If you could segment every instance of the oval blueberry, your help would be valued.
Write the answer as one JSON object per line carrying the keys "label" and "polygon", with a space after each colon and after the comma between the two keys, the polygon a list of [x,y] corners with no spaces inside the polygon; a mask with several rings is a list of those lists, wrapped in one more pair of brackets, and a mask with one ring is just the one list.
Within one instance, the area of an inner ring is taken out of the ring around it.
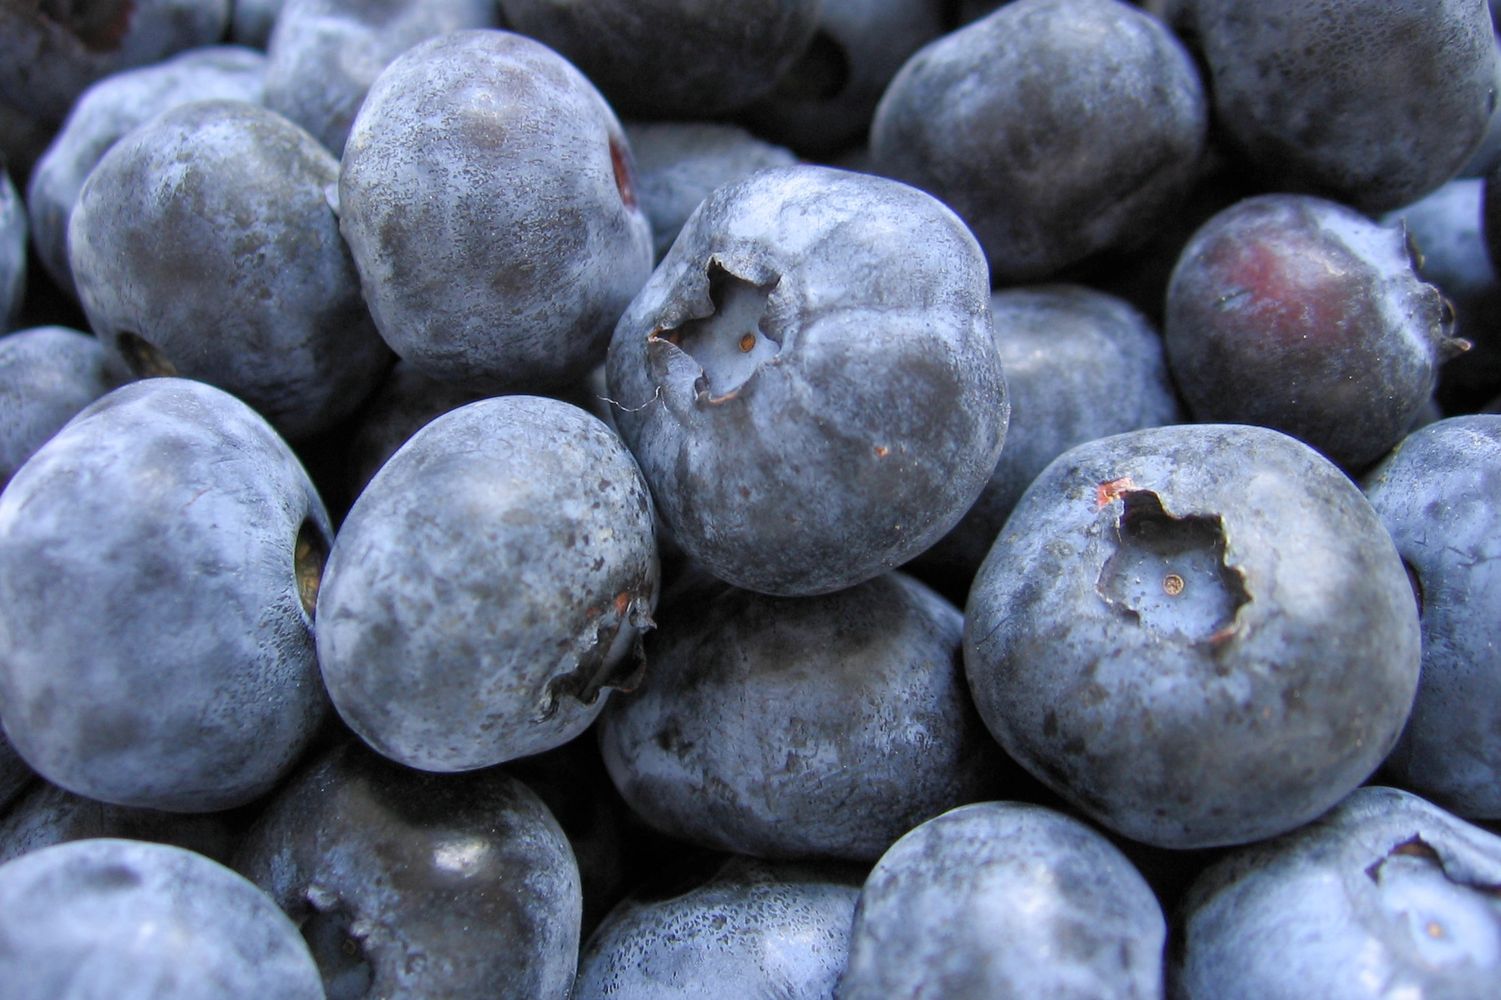
{"label": "oval blueberry", "polygon": [[664,611],[662,626],[647,645],[648,672],[638,689],[612,700],[600,722],[600,742],[606,765],[627,804],[656,828],[691,842],[763,857],[872,860],[911,826],[952,806],[988,796],[1005,776],[1006,763],[973,711],[959,662],[963,623],[958,609],[916,581],[895,572],[833,594],[785,599],[735,589],[717,581],[684,589]]}
{"label": "oval blueberry", "polygon": [[915,827],[883,854],[863,884],[851,934],[849,962],[835,994],[841,1000],[928,996],[967,1000],[997,997],[1112,997],[1148,999],[1162,996],[1162,951],[1167,929],[1161,908],[1147,883],[1122,853],[1101,834],[1080,821],[1041,806],[1010,802],[982,802],[959,807]]}
{"label": "oval blueberry", "polygon": [[684,551],[716,575],[740,587],[785,595],[833,592],[894,568],[938,540],[973,502],[995,465],[1006,432],[1007,406],[999,356],[991,334],[988,279],[983,256],[963,222],[930,195],[893,181],[813,165],[765,170],[717,190],[703,203],[615,329],[606,371],[617,425],[642,467],[669,532]]}
{"label": "oval blueberry", "polygon": [[186,379],[160,378],[124,385],[87,407],[23,465],[0,496],[0,715],[15,747],[41,775],[73,792],[108,802],[168,810],[205,811],[243,804],[268,790],[304,749],[327,708],[314,657],[312,626],[319,570],[332,533],[323,505],[292,451],[262,418],[226,392]]}
{"label": "oval blueberry", "polygon": [[320,599],[318,650],[325,682],[340,716],[370,745],[393,760],[426,770],[453,771],[483,767],[556,747],[582,732],[601,711],[607,690],[624,682],[631,644],[650,624],[659,571],[650,496],[630,453],[604,423],[571,404],[539,397],[509,396],[477,401],[449,412],[421,428],[376,474],[349,513],[333,546]]}
{"label": "oval blueberry", "polygon": [[602,360],[611,328],[651,271],[651,233],[634,195],[629,145],[614,114],[590,82],[556,52],[529,38],[499,30],[464,30],[421,42],[394,60],[373,83],[348,136],[339,179],[340,219],[378,329],[397,354],[431,377],[488,388],[546,389],[580,376]]}
{"label": "oval blueberry", "polygon": [[1249,426],[1196,424],[1141,430],[1082,444],[1058,457],[1025,492],[977,574],[966,612],[965,664],[977,706],[994,736],[1023,766],[1095,820],[1134,839],[1165,847],[1203,847],[1249,841],[1290,830],[1333,805],[1374,771],[1394,744],[1413,702],[1420,654],[1416,604],[1392,540],[1354,483],[1312,449],[1279,432]]}

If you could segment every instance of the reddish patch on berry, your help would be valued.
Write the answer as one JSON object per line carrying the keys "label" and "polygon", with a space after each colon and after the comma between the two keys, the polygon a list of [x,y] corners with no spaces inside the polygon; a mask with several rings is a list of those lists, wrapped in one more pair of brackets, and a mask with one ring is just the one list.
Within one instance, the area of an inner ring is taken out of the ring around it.
{"label": "reddish patch on berry", "polygon": [[1121,499],[1123,495],[1136,489],[1135,483],[1127,476],[1104,482],[1098,484],[1096,492],[1096,503],[1098,508],[1103,508]]}
{"label": "reddish patch on berry", "polygon": [[638,203],[634,191],[633,173],[628,152],[621,142],[612,136],[609,142],[609,146],[614,177],[622,201],[627,208],[634,209]]}

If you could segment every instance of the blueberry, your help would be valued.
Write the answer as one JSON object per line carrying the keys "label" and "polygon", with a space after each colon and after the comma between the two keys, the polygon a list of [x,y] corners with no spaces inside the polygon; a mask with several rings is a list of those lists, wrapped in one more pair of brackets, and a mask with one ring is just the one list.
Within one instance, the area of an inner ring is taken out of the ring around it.
{"label": "blueberry", "polygon": [[944,200],[975,230],[997,282],[1034,281],[1054,274],[1098,252],[1142,239],[1164,220],[1189,189],[1206,139],[1208,109],[1199,75],[1186,50],[1161,22],[1118,0],[1014,0],[987,17],[931,42],[909,59],[884,92],[870,129],[872,165],[877,172],[915,184]]}
{"label": "blueberry", "polygon": [[1456,175],[1480,143],[1495,103],[1496,47],[1486,0],[1422,0],[1397,4],[1379,0],[1266,0],[1250,5],[1234,0],[1184,0],[1185,24],[1198,40],[1208,70],[1216,120],[1222,133],[1258,172],[1269,189],[1319,194],[1369,212],[1381,212],[1412,202]]}
{"label": "blueberry", "polygon": [[0,730],[0,811],[2,811],[25,790],[30,786],[34,777],[34,773],[24,759],[19,756],[4,733]]}
{"label": "blueberry", "polygon": [[1357,470],[1377,460],[1402,438],[1432,394],[1440,359],[1464,348],[1452,335],[1452,313],[1439,290],[1420,279],[1402,229],[1381,226],[1339,203],[1304,195],[1274,194],[1246,198],[1209,219],[1183,249],[1168,287],[1164,331],[1169,368],[1196,420],[1256,424],[1277,429],[1305,441],[1342,466]]}
{"label": "blueberry", "polygon": [[978,500],[955,528],[919,559],[920,565],[943,568],[966,579],[973,576],[1022,492],[1052,459],[1074,445],[1130,430],[1179,422],[1179,407],[1167,371],[1160,337],[1145,318],[1122,299],[1078,285],[1054,285],[1004,290],[992,295],[991,310],[1011,404],[1008,443]]}
{"label": "blueberry", "polygon": [[67,244],[69,220],[85,180],[108,149],[131,130],[171,107],[197,100],[224,99],[261,103],[266,59],[263,53],[239,46],[214,46],[192,49],[163,61],[110,75],[89,87],[74,103],[66,119],[34,167],[27,184],[26,199],[37,257],[60,288],[73,291]]}
{"label": "blueberry", "polygon": [[228,36],[230,41],[236,44],[256,48],[264,51],[280,14],[286,5],[286,0],[232,0],[231,19]]}
{"label": "blueberry", "polygon": [[510,27],[555,49],[587,75],[622,114],[639,118],[711,118],[742,107],[767,93],[807,47],[817,24],[821,0],[741,0],[733,5],[699,0],[515,0],[499,0]]}
{"label": "blueberry", "polygon": [[1482,414],[1451,417],[1414,432],[1364,479],[1364,491],[1394,539],[1419,595],[1423,644],[1422,671],[1412,715],[1386,766],[1394,780],[1462,816],[1501,820],[1501,626],[1501,508],[1501,415]]}
{"label": "blueberry", "polygon": [[87,407],[23,465],[0,496],[0,715],[15,747],[42,776],[78,794],[118,804],[181,811],[208,811],[243,804],[263,793],[294,763],[325,712],[326,702],[317,677],[311,628],[321,559],[332,533],[321,503],[290,449],[258,415],[227,393],[186,379],[162,378],[122,386]]}
{"label": "blueberry", "polygon": [[3,167],[3,158],[0,158],[0,333],[9,332],[20,313],[26,286],[27,264],[26,253],[29,229],[28,216],[16,189]]}
{"label": "blueberry", "polygon": [[253,1000],[313,1000],[324,996],[315,965],[295,928],[266,895],[234,872],[194,852],[171,846],[120,839],[86,839],[39,850],[0,866],[0,975],[12,1000]]}
{"label": "blueberry", "polygon": [[853,873],[840,866],[730,858],[705,883],[667,899],[626,898],[590,938],[582,954],[573,996],[577,1000],[684,1000],[722,994],[756,997],[829,997],[847,957],[850,926],[859,889]]}
{"label": "blueberry", "polygon": [[104,803],[74,794],[48,782],[36,780],[0,819],[0,864],[52,845],[93,838],[116,838],[164,843],[190,850],[223,864],[227,862],[240,836],[242,822],[236,812],[176,813]]}
{"label": "blueberry", "polygon": [[213,383],[245,399],[291,439],[307,436],[349,414],[380,380],[391,360],[361,300],[358,278],[328,199],[339,165],[309,134],[271,110],[242,101],[206,101],[174,106],[112,145],[85,181],[69,224],[70,263],[78,293],[96,335],[139,376],[176,374]]}
{"label": "blueberry", "polygon": [[906,561],[941,537],[973,502],[994,466],[1005,435],[1007,408],[1001,366],[991,333],[988,280],[982,252],[960,220],[934,198],[898,182],[821,167],[796,166],[766,170],[715,191],[688,220],[680,237],[621,319],[610,347],[607,371],[616,424],[640,463],[670,533],[688,555],[736,586],[784,595],[829,592],[869,579]]}
{"label": "blueberry", "polygon": [[287,0],[267,44],[266,105],[302,126],[337,156],[342,152],[350,128],[372,82],[392,60],[419,42],[459,29],[495,27],[498,17],[496,0],[327,0]]}
{"label": "blueberry", "polygon": [[0,100],[46,122],[61,122],[79,94],[95,82],[115,72],[156,62],[182,50],[213,44],[223,37],[229,22],[231,0],[95,0],[87,3],[38,1],[0,4]]}
{"label": "blueberry", "polygon": [[562,829],[535,793],[501,769],[436,777],[388,763],[357,744],[347,744],[311,760],[267,805],[237,851],[233,867],[267,892],[300,927],[320,968],[329,1000],[383,997],[565,997],[577,966],[582,902],[578,866]]}
{"label": "blueberry", "polygon": [[1483,179],[1458,177],[1423,198],[1383,217],[1384,224],[1402,224],[1417,252],[1416,270],[1421,279],[1436,286],[1455,310],[1455,334],[1471,344],[1469,349],[1445,362],[1439,372],[1436,394],[1447,412],[1474,412],[1501,390],[1501,283],[1491,262],[1482,230]]}
{"label": "blueberry", "polygon": [[481,393],[457,384],[433,380],[403,361],[397,361],[378,388],[366,400],[357,416],[356,423],[345,444],[351,496],[357,496],[394,452],[419,429],[442,414],[483,397]]}
{"label": "blueberry", "polygon": [[651,232],[634,194],[630,148],[611,109],[579,71],[541,44],[506,31],[458,31],[419,44],[392,62],[373,84],[351,130],[340,172],[341,223],[378,328],[397,354],[431,377],[485,388],[542,389],[580,377],[602,360],[610,329],[651,271]]}
{"label": "blueberry", "polygon": [[817,30],[802,54],[778,80],[773,90],[740,115],[757,134],[787,145],[810,157],[825,158],[853,147],[865,138],[872,116],[887,85],[914,51],[945,32],[942,5],[931,0],[847,0],[821,3]]}
{"label": "blueberry", "polygon": [[895,843],[879,860],[862,887],[851,936],[849,961],[836,993],[839,1000],[927,996],[966,1000],[1004,996],[1153,998],[1162,995],[1162,953],[1166,930],[1162,910],[1147,883],[1121,852],[1092,827],[1048,808],[1013,802],[984,802],[959,807],[918,826]]}
{"label": "blueberry", "polygon": [[69,328],[53,326],[32,328],[0,338],[0,489],[7,483],[14,472],[43,444],[79,411],[115,386],[117,380],[108,368],[105,350],[95,337]]}
{"label": "blueberry", "polygon": [[571,404],[539,397],[511,396],[481,400],[449,412],[423,427],[382,467],[352,507],[333,546],[320,599],[318,651],[325,682],[340,715],[369,745],[398,762],[427,770],[456,771],[488,766],[555,747],[580,734],[601,711],[608,690],[630,680],[632,643],[651,623],[658,573],[650,495],[625,446],[603,423]]}
{"label": "blueberry", "polygon": [[950,807],[991,795],[1006,775],[1006,761],[988,737],[969,699],[960,662],[963,621],[959,611],[924,585],[900,574],[889,574],[848,589],[818,597],[779,598],[738,590],[716,581],[686,588],[664,609],[662,626],[647,643],[647,674],[637,690],[612,700],[600,721],[599,738],[606,766],[626,802],[651,825],[678,838],[719,849],[767,857],[873,860],[910,827]]}
{"label": "blueberry", "polygon": [[1460,820],[1416,796],[1388,787],[1361,787],[1327,815],[1281,838],[1237,850],[1201,875],[1184,900],[1178,922],[1182,926],[1172,962],[1173,995],[1181,1000],[1317,996],[1337,1000],[1406,996],[1473,998],[1493,996],[1501,971],[1501,905],[1495,890],[1501,883],[1501,838]]}
{"label": "blueberry", "polygon": [[1310,448],[1279,432],[1249,426],[1197,424],[1139,430],[1080,445],[1058,457],[1025,492],[978,573],[966,609],[965,664],[977,707],[997,740],[1023,766],[1094,820],[1129,837],[1162,847],[1206,847],[1249,841],[1287,831],[1326,810],[1371,774],[1392,747],[1413,703],[1420,654],[1417,609],[1398,554],[1375,512],[1350,480]]}
{"label": "blueberry", "polygon": [[660,261],[677,237],[687,219],[703,200],[717,188],[742,179],[763,168],[794,165],[798,158],[789,150],[760,139],[736,125],[710,122],[645,122],[625,125],[636,168],[637,196],[652,228],[655,260]]}
{"label": "blueberry", "polygon": [[26,243],[32,226],[11,177],[5,170],[5,158],[0,155],[0,333],[8,333],[21,313],[21,305],[26,297]]}

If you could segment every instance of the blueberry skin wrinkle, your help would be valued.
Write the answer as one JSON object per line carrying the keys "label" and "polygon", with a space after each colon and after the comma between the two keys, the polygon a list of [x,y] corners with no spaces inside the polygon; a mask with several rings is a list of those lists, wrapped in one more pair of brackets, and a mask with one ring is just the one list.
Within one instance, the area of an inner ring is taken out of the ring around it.
{"label": "blueberry skin wrinkle", "polygon": [[1385,767],[1397,783],[1464,817],[1501,820],[1501,617],[1501,506],[1501,415],[1477,414],[1447,418],[1415,431],[1361,481],[1365,493],[1388,528],[1419,593],[1423,644],[1422,672],[1412,714]]}
{"label": "blueberry skin wrinkle", "polygon": [[626,448],[603,422],[572,405],[541,397],[511,396],[481,400],[449,412],[423,427],[379,470],[351,509],[335,542],[320,595],[319,660],[332,702],[349,726],[379,752],[407,766],[436,771],[469,770],[544,751],[575,737],[598,716],[610,688],[629,682],[629,646],[650,623],[659,579],[653,513],[648,490]]}
{"label": "blueberry skin wrinkle", "polygon": [[224,866],[183,848],[129,840],[101,838],[81,840],[42,849],[0,866],[0,971],[9,1000],[265,1000],[324,1000],[317,968],[295,927],[264,892]]}
{"label": "blueberry skin wrinkle", "polygon": [[312,759],[270,801],[242,841],[232,867],[267,892],[302,929],[320,966],[330,1000],[377,997],[393,1000],[566,997],[577,965],[582,904],[579,869],[565,833],[537,795],[501,767],[459,775],[432,775],[391,764],[352,740]]}
{"label": "blueberry skin wrinkle", "polygon": [[69,224],[70,265],[81,303],[102,343],[138,376],[176,374],[212,383],[245,399],[291,439],[302,439],[349,414],[379,381],[393,359],[372,324],[328,194],[338,175],[338,162],[306,132],[277,113],[249,102],[216,100],[179,105],[159,115],[111,146],[85,181]]}
{"label": "blueberry skin wrinkle", "polygon": [[978,496],[1001,451],[1008,415],[1003,373],[991,332],[988,278],[983,255],[960,219],[930,196],[894,181],[814,165],[766,170],[715,191],[688,220],[681,235],[616,327],[606,366],[617,426],[642,468],[669,532],[686,552],[720,578],[749,589],[785,595],[827,593],[869,579],[906,561],[942,536]]}
{"label": "blueberry skin wrinkle", "polygon": [[531,39],[500,30],[464,30],[422,42],[395,59],[373,83],[350,132],[338,181],[342,231],[350,246],[376,326],[397,354],[431,377],[490,390],[541,391],[580,377],[603,359],[611,328],[652,270],[650,226],[635,199],[629,145],[614,114],[590,82],[558,54]]}
{"label": "blueberry skin wrinkle", "polygon": [[1270,0],[1249,4],[1233,0],[1185,0],[1183,15],[1206,63],[1217,125],[1229,143],[1256,169],[1268,189],[1315,193],[1374,214],[1416,201],[1457,174],[1480,143],[1495,105],[1496,44],[1486,0]]}
{"label": "blueberry skin wrinkle", "polygon": [[850,926],[859,892],[856,866],[764,861],[733,855],[703,884],[667,899],[629,897],[618,904],[584,946],[573,1000],[689,1000],[723,993],[743,997],[829,997],[847,958]]}
{"label": "blueberry skin wrinkle", "polygon": [[1143,843],[1174,848],[1221,846],[1276,835],[1315,817],[1369,777],[1396,742],[1417,688],[1420,644],[1416,604],[1394,545],[1375,512],[1349,479],[1310,448],[1279,432],[1249,426],[1194,424],[1141,430],[1084,444],[1060,455],[1025,492],[978,573],[966,609],[965,665],[977,707],[997,740],[1018,762],[1094,820]]}
{"label": "blueberry skin wrinkle", "polygon": [[1009,775],[1007,763],[973,710],[959,661],[963,624],[959,610],[918,581],[895,572],[833,594],[798,598],[771,597],[711,582],[677,596],[647,646],[648,674],[637,689],[611,700],[598,726],[601,750],[611,778],[634,811],[659,831],[712,848],[771,858],[816,858],[871,861],[912,826],[950,807],[994,795]]}
{"label": "blueberry skin wrinkle", "polygon": [[260,416],[229,394],[189,379],[159,378],[124,385],[87,407],[25,463],[0,496],[0,713],[14,746],[42,776],[78,794],[123,805],[181,811],[209,811],[243,804],[269,790],[305,748],[327,709],[314,655],[312,613],[319,556],[334,534],[321,501],[290,448]]}
{"label": "blueberry skin wrinkle", "polygon": [[1367,1000],[1405,996],[1459,1000],[1493,997],[1501,974],[1501,837],[1459,819],[1419,797],[1392,787],[1360,787],[1328,814],[1285,836],[1236,850],[1203,872],[1183,897],[1176,920],[1169,975],[1173,1000],[1295,1000],[1315,996],[1332,1000]]}
{"label": "blueberry skin wrinkle", "polygon": [[944,200],[975,230],[997,284],[1040,281],[1098,252],[1144,240],[1189,192],[1206,139],[1209,110],[1200,77],[1186,49],[1160,21],[1118,0],[1014,0],[983,19],[936,39],[911,57],[887,87],[870,126],[871,163],[875,172],[911,183]]}
{"label": "blueberry skin wrinkle", "polygon": [[996,997],[1127,998],[1143,1000],[1162,997],[1162,955],[1167,923],[1150,886],[1120,851],[1089,825],[1043,806],[994,800],[962,806],[919,825],[895,843],[878,861],[862,887],[851,934],[850,957],[835,995],[840,1000],[927,996],[971,1000]]}

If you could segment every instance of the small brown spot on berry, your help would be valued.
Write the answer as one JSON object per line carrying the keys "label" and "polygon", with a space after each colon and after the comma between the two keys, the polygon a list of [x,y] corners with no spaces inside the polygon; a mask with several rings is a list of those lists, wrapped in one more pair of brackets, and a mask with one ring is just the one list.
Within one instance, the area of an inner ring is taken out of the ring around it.
{"label": "small brown spot on berry", "polygon": [[621,141],[612,135],[609,141],[611,161],[615,182],[622,201],[626,208],[635,209],[637,201],[634,191],[633,173],[629,153]]}
{"label": "small brown spot on berry", "polygon": [[753,350],[757,343],[757,339],[754,333],[747,332],[740,337],[738,344],[739,350],[743,353],[748,353]]}
{"label": "small brown spot on berry", "polygon": [[1169,596],[1175,597],[1179,595],[1183,592],[1185,585],[1184,578],[1175,573],[1168,573],[1163,580],[1163,590]]}

